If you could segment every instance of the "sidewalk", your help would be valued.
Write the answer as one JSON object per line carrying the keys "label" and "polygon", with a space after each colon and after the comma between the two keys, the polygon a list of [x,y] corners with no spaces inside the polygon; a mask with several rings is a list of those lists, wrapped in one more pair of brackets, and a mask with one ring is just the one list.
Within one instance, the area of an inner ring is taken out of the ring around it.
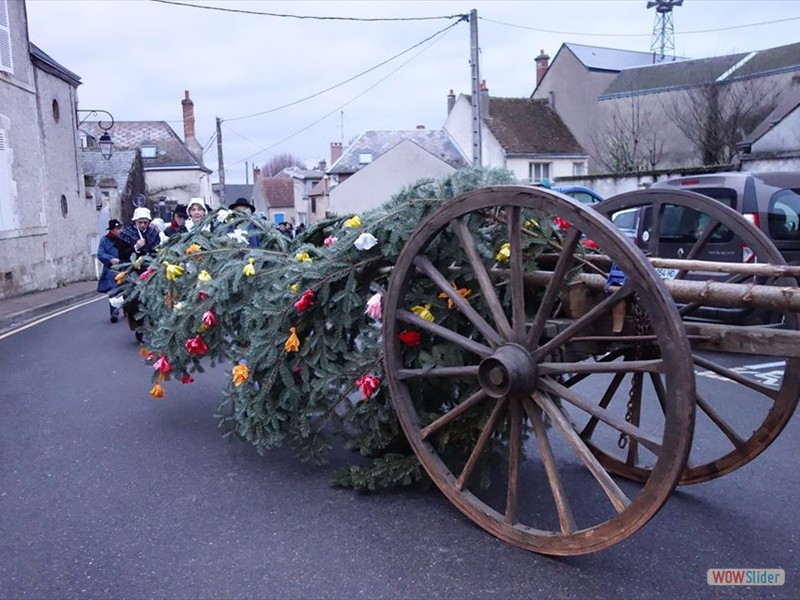
{"label": "sidewalk", "polygon": [[95,297],[101,296],[96,290],[97,280],[91,280],[69,284],[65,286],[40,292],[34,292],[10,298],[0,299],[0,332],[23,325],[45,315]]}

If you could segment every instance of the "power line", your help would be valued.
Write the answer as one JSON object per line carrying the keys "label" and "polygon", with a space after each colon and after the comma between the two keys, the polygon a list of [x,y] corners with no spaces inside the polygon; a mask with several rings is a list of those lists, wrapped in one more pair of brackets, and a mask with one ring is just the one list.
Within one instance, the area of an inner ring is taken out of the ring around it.
{"label": "power line", "polygon": [[449,19],[466,16],[461,14],[440,16],[424,17],[401,17],[379,18],[370,18],[327,16],[299,15],[267,12],[199,5],[190,3],[178,2],[171,0],[151,0],[151,1],[170,5],[233,13],[284,18],[320,20],[347,21],[376,22],[386,21],[390,22],[395,21],[419,21]]}
{"label": "power line", "polygon": [[[630,33],[632,34],[618,33],[587,33],[544,29],[509,23],[486,18],[487,17],[479,17],[481,20],[510,27],[545,33],[575,36],[600,37],[650,37],[651,33],[644,34]],[[718,32],[786,22],[800,19],[800,16],[783,18],[770,21],[718,28],[689,31],[680,31],[681,35],[686,35]]]}
{"label": "power line", "polygon": [[380,63],[345,80],[327,88],[295,101],[254,114],[223,120],[228,122],[241,120],[260,116],[281,110],[298,104],[321,95],[348,83],[381,67],[420,46],[458,24],[464,19],[458,21],[437,32],[417,43]]}
{"label": "power line", "polygon": [[264,152],[268,152],[273,148],[287,141],[309,129],[363,96],[404,67],[440,40],[446,32],[452,28],[452,25],[441,31],[439,39],[436,39],[393,70],[357,95],[315,121],[284,138],[257,152],[235,162],[234,165],[240,164]]}

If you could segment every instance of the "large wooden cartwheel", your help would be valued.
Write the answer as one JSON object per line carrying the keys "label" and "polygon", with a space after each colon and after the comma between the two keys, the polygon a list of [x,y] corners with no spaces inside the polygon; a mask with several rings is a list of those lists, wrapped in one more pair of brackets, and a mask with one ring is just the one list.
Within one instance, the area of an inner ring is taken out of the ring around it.
{"label": "large wooden cartwheel", "polygon": [[[694,382],[688,342],[674,303],[645,257],[604,217],[570,198],[538,188],[505,185],[467,193],[437,210],[415,230],[397,260],[384,301],[383,326],[385,374],[401,426],[426,472],[450,501],[480,527],[514,545],[544,554],[575,555],[602,550],[630,536],[652,518],[670,495],[683,471],[691,444],[694,416]],[[613,258],[629,277],[622,288],[605,296],[578,318],[562,319],[568,292],[567,281],[587,266],[583,258],[590,246]],[[571,350],[610,328],[613,307],[635,298],[639,313],[653,324],[647,336],[651,351],[645,360],[623,351],[598,358]],[[624,434],[653,459],[644,485],[612,477],[579,434],[589,421],[615,439]],[[663,386],[658,419],[645,428],[626,418],[625,411],[602,406],[609,381],[634,374],[657,374]],[[550,273],[538,268],[537,256],[558,254]],[[566,385],[580,375],[582,386]]]}
{"label": "large wooden cartwheel", "polygon": [[[800,346],[795,332],[798,328],[798,314],[775,306],[765,309],[737,306],[699,298],[678,305],[693,349],[692,357],[697,374],[696,401],[698,408],[693,448],[680,484],[706,481],[731,472],[749,462],[770,445],[787,423],[794,411],[800,395]],[[754,264],[786,265],[785,260],[766,235],[731,208],[704,195],[686,191],[648,190],[621,194],[595,206],[598,211],[610,217],[622,210],[639,209],[641,218],[647,218],[647,232],[643,237],[651,258],[664,257],[667,248],[674,257],[676,249],[684,260],[724,260],[721,250],[735,248],[739,255],[727,258]],[[692,265],[688,268],[670,272],[673,282],[710,280],[742,285],[743,301],[747,296],[746,285],[756,284],[784,289],[797,287],[797,280],[789,277],[767,277],[738,273],[715,273],[700,265]],[[613,446],[592,440],[591,430],[582,434],[606,467],[633,480],[645,480],[651,467],[649,459],[629,453],[622,455]],[[691,235],[681,220],[699,225],[702,230]],[[643,401],[637,389],[633,400],[635,411],[641,411]],[[716,319],[718,331],[700,325]],[[741,355],[754,355],[742,362]]]}

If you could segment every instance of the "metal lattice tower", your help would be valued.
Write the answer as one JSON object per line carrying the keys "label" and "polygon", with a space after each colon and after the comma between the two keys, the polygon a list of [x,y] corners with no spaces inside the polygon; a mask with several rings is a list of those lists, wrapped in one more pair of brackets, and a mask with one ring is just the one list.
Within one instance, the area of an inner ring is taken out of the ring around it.
{"label": "metal lattice tower", "polygon": [[674,31],[672,13],[673,7],[682,5],[684,0],[649,0],[647,3],[647,8],[656,8],[656,16],[651,45],[651,50],[655,57],[655,62],[664,62],[669,54],[673,60],[675,56]]}

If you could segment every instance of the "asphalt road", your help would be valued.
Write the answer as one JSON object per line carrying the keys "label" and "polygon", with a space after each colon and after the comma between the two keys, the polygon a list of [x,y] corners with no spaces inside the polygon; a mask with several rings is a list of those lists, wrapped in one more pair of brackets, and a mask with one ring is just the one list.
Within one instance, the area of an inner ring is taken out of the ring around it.
{"label": "asphalt road", "polygon": [[[97,301],[0,340],[0,598],[371,598],[800,598],[800,471],[800,427],[796,417],[775,444],[753,463],[716,481],[680,489],[648,526],[617,546],[594,555],[561,559],[536,555],[505,544],[472,525],[436,491],[403,490],[364,495],[330,487],[328,481],[341,456],[325,467],[304,466],[285,450],[259,456],[250,445],[223,441],[212,415],[224,373],[212,371],[188,386],[167,384],[167,397],[157,401],[148,396],[150,369],[138,355],[133,335],[124,324],[108,324],[105,304]],[[705,572],[712,567],[783,568],[787,583],[781,587],[708,587]]]}

